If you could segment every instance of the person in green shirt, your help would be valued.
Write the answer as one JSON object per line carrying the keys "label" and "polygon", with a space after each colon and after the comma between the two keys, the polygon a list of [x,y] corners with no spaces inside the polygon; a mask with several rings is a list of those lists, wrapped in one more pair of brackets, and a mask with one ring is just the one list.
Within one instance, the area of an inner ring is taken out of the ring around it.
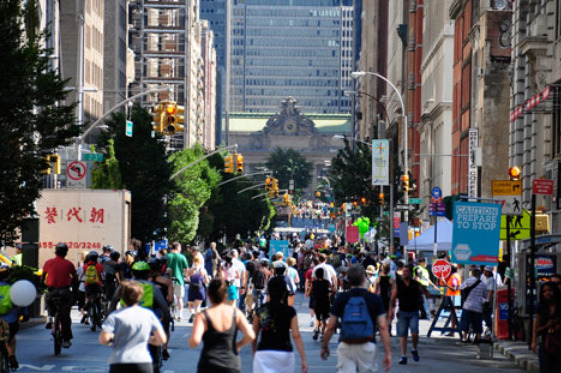
{"label": "person in green shirt", "polygon": [[185,279],[187,276],[188,262],[185,256],[181,252],[181,244],[175,241],[172,245],[171,252],[167,255],[168,259],[168,267],[171,271],[173,279],[173,285],[175,298],[177,299],[176,315],[172,315],[178,322],[181,321],[183,306],[183,300],[185,293]]}

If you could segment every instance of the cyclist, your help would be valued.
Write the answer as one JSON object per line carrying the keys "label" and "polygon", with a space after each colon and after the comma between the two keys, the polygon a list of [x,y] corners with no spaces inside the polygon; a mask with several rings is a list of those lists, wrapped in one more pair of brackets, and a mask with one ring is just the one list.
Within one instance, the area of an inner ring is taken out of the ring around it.
{"label": "cyclist", "polygon": [[112,299],[114,292],[118,285],[122,280],[120,271],[121,269],[120,264],[119,266],[120,253],[116,251],[112,251],[109,256],[109,260],[103,261],[102,264],[105,276],[103,283],[103,290],[105,295],[108,300]]}
{"label": "cyclist", "polygon": [[[170,317],[167,303],[160,289],[148,280],[150,273],[150,265],[144,261],[138,261],[133,264],[132,269],[133,280],[141,284],[144,291],[142,298],[138,305],[153,310],[164,326],[168,325]],[[109,312],[115,310],[120,299],[121,290],[120,286],[116,290],[110,304]],[[149,347],[154,361],[156,363],[155,348]],[[159,370],[159,365],[155,364],[155,372]],[[167,350],[167,344],[163,346],[163,350]]]}
{"label": "cyclist", "polygon": [[84,265],[86,297],[86,303],[95,307],[97,307],[98,312],[98,316],[97,320],[92,320],[91,330],[95,332],[96,326],[101,326],[101,320],[100,316],[101,308],[102,289],[103,267],[98,261],[99,257],[98,253],[95,251],[91,251],[88,256]]}
{"label": "cyclist", "polygon": [[[73,338],[71,326],[71,318],[70,316],[71,308],[74,302],[74,297],[71,288],[77,290],[78,280],[77,274],[73,263],[65,258],[68,252],[68,246],[64,243],[59,243],[55,248],[55,258],[48,260],[44,265],[41,278],[41,282],[46,279],[46,284],[48,292],[46,299],[49,317],[46,325],[46,329],[51,329],[53,320],[52,317],[57,311],[56,306],[58,303],[62,330],[62,347],[68,348],[72,345],[71,340]],[[57,302],[53,301],[57,298]]]}
{"label": "cyclist", "polygon": [[23,320],[27,321],[28,318],[27,309],[18,307],[13,305],[9,295],[11,286],[8,280],[11,270],[10,266],[3,264],[0,267],[0,320],[2,320],[3,327],[6,327],[4,321],[7,325],[7,330],[2,330],[2,335],[5,337],[9,330],[9,334],[6,339],[1,342],[6,343],[6,349],[8,353],[10,366],[11,370],[16,370],[20,367],[15,355],[16,349],[16,340],[15,336],[19,329],[19,319],[20,315],[23,315]]}
{"label": "cyclist", "polygon": [[[173,281],[168,277],[162,276],[162,268],[164,261],[161,259],[155,259],[150,260],[150,272],[148,280],[154,284],[155,286],[159,288],[162,294],[166,299],[168,307],[172,304],[174,300],[173,285]],[[163,324],[168,341],[170,337],[171,317],[169,317],[164,325]],[[169,359],[169,353],[167,349],[167,344],[163,346],[162,357],[165,361]]]}
{"label": "cyclist", "polygon": [[100,259],[102,264],[110,260],[110,255],[114,250],[113,246],[109,245],[105,245],[102,249],[102,255]]}

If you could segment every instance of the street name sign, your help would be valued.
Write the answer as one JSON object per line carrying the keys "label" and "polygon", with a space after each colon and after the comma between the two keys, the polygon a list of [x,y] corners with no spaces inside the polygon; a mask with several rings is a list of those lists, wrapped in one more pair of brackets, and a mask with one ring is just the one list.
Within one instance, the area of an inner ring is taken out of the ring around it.
{"label": "street name sign", "polygon": [[422,204],[422,198],[409,198],[409,204]]}
{"label": "street name sign", "polygon": [[82,155],[82,161],[91,161],[102,162],[104,158],[103,153],[85,153],[83,154]]}

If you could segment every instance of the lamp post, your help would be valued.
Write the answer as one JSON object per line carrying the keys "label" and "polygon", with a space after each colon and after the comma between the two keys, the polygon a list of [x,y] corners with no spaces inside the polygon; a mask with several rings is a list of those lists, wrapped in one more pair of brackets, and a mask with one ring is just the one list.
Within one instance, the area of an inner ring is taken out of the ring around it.
{"label": "lamp post", "polygon": [[[365,75],[371,75],[383,80],[385,82],[393,89],[399,99],[402,111],[403,131],[403,165],[405,175],[408,171],[408,130],[407,117],[405,107],[402,96],[396,86],[389,80],[385,77],[375,72],[356,71],[351,73],[352,78],[357,78],[361,77]],[[409,215],[408,211],[409,203],[409,194],[407,189],[404,192],[404,201],[403,201],[406,206],[404,213],[404,219],[408,224],[408,219]],[[407,245],[403,245],[404,247],[404,259],[408,258],[407,257]]]}

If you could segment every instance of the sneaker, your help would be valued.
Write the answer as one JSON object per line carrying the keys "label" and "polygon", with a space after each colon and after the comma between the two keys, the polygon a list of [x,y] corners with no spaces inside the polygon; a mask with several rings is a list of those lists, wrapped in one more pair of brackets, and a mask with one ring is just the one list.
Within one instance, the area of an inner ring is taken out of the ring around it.
{"label": "sneaker", "polygon": [[314,327],[315,324],[315,320],[312,318],[310,322],[310,327]]}
{"label": "sneaker", "polygon": [[90,323],[88,318],[86,318],[84,322],[84,325],[89,325]]}
{"label": "sneaker", "polygon": [[418,362],[420,359],[419,355],[417,350],[411,350],[412,355],[415,362]]}
{"label": "sneaker", "polygon": [[192,313],[189,319],[189,323],[193,323],[194,317],[194,316]]}
{"label": "sneaker", "polygon": [[449,337],[454,337],[455,333],[451,331],[445,334],[444,335],[444,336]]}
{"label": "sneaker", "polygon": [[15,356],[13,355],[9,357],[9,361],[10,369],[13,371],[17,370],[19,368],[19,364]]}
{"label": "sneaker", "polygon": [[431,313],[432,318],[436,318],[436,314],[435,310],[430,310],[430,315]]}
{"label": "sneaker", "polygon": [[313,334],[313,340],[316,341],[318,340],[319,334],[319,330],[315,330]]}
{"label": "sneaker", "polygon": [[63,340],[62,343],[62,347],[67,349],[71,347],[72,346],[72,342],[69,340]]}
{"label": "sneaker", "polygon": [[49,317],[45,326],[45,329],[52,329],[52,327],[53,321],[51,317]]}
{"label": "sneaker", "polygon": [[167,349],[163,349],[162,354],[162,359],[164,360],[168,360],[170,356],[168,351]]}
{"label": "sneaker", "polygon": [[407,363],[407,358],[406,356],[402,356],[398,362],[398,364],[402,365],[406,365]]}

